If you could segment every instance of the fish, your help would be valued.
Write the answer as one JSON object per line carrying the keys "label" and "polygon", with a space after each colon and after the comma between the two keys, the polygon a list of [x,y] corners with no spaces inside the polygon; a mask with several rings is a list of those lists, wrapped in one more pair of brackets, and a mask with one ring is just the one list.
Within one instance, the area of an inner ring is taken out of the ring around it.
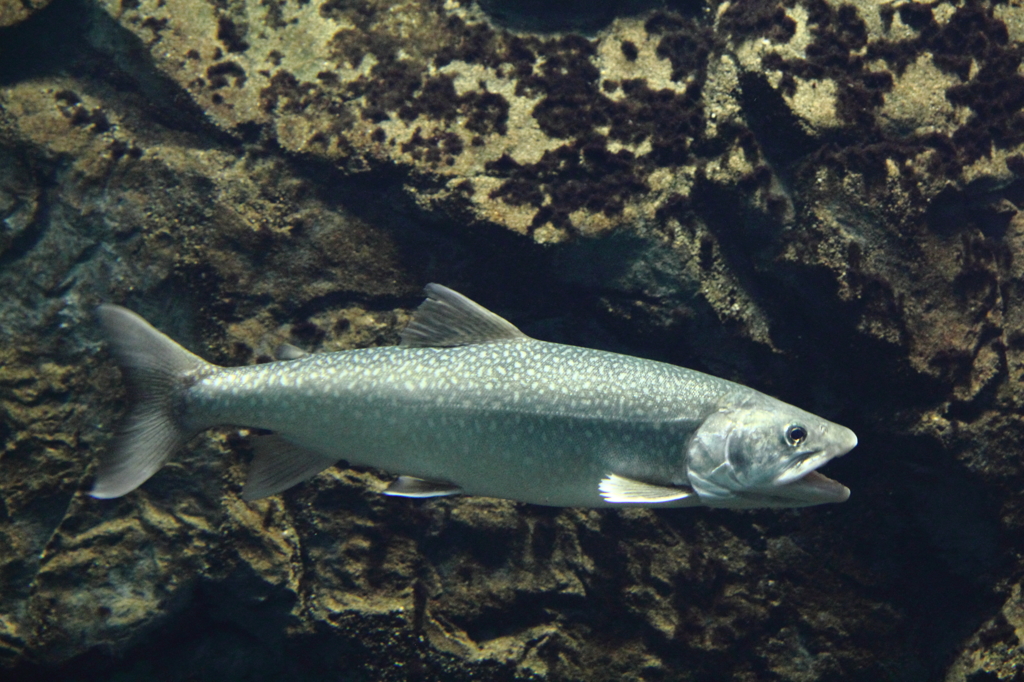
{"label": "fish", "polygon": [[242,499],[254,500],[278,494],[340,462],[379,469],[396,476],[383,494],[411,498],[475,495],[549,506],[597,508],[655,507],[788,508],[847,501],[850,490],[817,470],[856,447],[855,432],[743,385],[694,370],[644,358],[530,338],[510,322],[455,291],[438,284],[428,284],[423,301],[400,336],[400,345],[314,353],[285,345],[275,362],[228,368],[211,364],[189,351],[126,308],[106,303],[97,308],[98,321],[126,384],[129,409],[98,464],[91,496],[102,499],[121,497],[149,480],[193,435],[218,425],[270,432],[256,437]]}

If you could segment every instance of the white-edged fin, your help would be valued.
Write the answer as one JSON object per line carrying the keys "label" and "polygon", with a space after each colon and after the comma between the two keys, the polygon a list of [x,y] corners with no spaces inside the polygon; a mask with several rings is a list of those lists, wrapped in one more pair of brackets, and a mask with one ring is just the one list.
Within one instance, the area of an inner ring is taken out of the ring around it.
{"label": "white-edged fin", "polygon": [[116,305],[99,305],[96,312],[101,328],[120,367],[126,384],[129,409],[107,451],[101,455],[96,478],[90,496],[103,499],[119,497],[135,489],[155,473],[186,440],[203,426],[182,424],[180,417],[180,405],[184,392],[197,378],[220,369],[193,354],[153,327],[136,313]]}
{"label": "white-edged fin", "polygon": [[278,435],[257,436],[253,440],[254,456],[242,494],[244,500],[251,501],[279,493],[317,474],[336,463],[339,458],[332,458],[297,445]]}
{"label": "white-edged fin", "polygon": [[462,295],[439,284],[432,283],[425,286],[427,298],[417,309],[410,324],[401,333],[401,345],[412,347],[449,347],[496,341],[529,338],[511,323]]}
{"label": "white-edged fin", "polygon": [[293,360],[308,356],[311,354],[298,347],[288,343],[283,343],[275,349],[274,355],[276,359],[282,361]]}
{"label": "white-edged fin", "polygon": [[602,497],[606,502],[614,504],[653,504],[670,502],[697,496],[695,492],[689,487],[670,487],[651,484],[613,474],[610,474],[599,482],[599,489]]}
{"label": "white-edged fin", "polygon": [[414,498],[426,498],[448,496],[461,494],[462,490],[455,485],[445,482],[431,481],[410,476],[400,476],[383,491],[384,495]]}

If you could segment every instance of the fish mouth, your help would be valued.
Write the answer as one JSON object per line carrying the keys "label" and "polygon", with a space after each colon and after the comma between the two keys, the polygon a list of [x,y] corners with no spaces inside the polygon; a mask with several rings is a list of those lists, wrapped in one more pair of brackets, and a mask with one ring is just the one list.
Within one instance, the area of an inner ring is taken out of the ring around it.
{"label": "fish mouth", "polygon": [[825,464],[837,455],[832,454],[824,451],[819,451],[804,458],[777,476],[774,482],[776,485],[783,486],[791,483],[803,478],[810,473],[813,472]]}
{"label": "fish mouth", "polygon": [[856,447],[858,440],[853,431],[842,427],[842,432],[836,447],[814,453],[781,474],[776,480],[772,495],[783,497],[793,503],[803,506],[844,502],[849,499],[850,491],[847,487],[819,472],[818,469],[833,459],[843,455]]}
{"label": "fish mouth", "polygon": [[774,495],[787,499],[791,504],[795,502],[804,505],[812,505],[844,502],[850,497],[850,491],[847,487],[817,471],[812,470],[796,480],[776,488],[772,491]]}

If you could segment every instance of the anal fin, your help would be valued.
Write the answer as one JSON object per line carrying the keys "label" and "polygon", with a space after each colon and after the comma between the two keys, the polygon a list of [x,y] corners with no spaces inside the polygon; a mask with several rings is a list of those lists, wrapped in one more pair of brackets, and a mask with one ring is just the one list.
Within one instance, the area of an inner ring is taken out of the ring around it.
{"label": "anal fin", "polygon": [[414,498],[426,498],[448,496],[461,494],[462,490],[457,486],[446,482],[432,481],[410,476],[400,476],[383,491],[384,495]]}
{"label": "anal fin", "polygon": [[614,504],[652,504],[672,502],[692,497],[696,498],[696,494],[692,488],[686,487],[672,487],[646,483],[614,474],[610,474],[601,480],[598,486],[602,497],[606,502]]}
{"label": "anal fin", "polygon": [[252,440],[255,453],[242,494],[243,499],[249,501],[277,494],[313,476],[336,463],[341,458],[333,458],[295,444],[280,436],[276,435],[258,436]]}

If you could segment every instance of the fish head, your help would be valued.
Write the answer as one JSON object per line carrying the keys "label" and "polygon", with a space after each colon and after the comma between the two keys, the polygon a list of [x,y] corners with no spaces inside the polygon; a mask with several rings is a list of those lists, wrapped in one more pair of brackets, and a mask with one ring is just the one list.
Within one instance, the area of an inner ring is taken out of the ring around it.
{"label": "fish head", "polygon": [[852,430],[766,396],[731,407],[724,407],[708,416],[692,437],[687,449],[687,473],[690,484],[706,506],[742,508],[775,507],[797,507],[845,501],[851,493],[846,487],[816,471],[825,463],[850,451],[858,442]]}

